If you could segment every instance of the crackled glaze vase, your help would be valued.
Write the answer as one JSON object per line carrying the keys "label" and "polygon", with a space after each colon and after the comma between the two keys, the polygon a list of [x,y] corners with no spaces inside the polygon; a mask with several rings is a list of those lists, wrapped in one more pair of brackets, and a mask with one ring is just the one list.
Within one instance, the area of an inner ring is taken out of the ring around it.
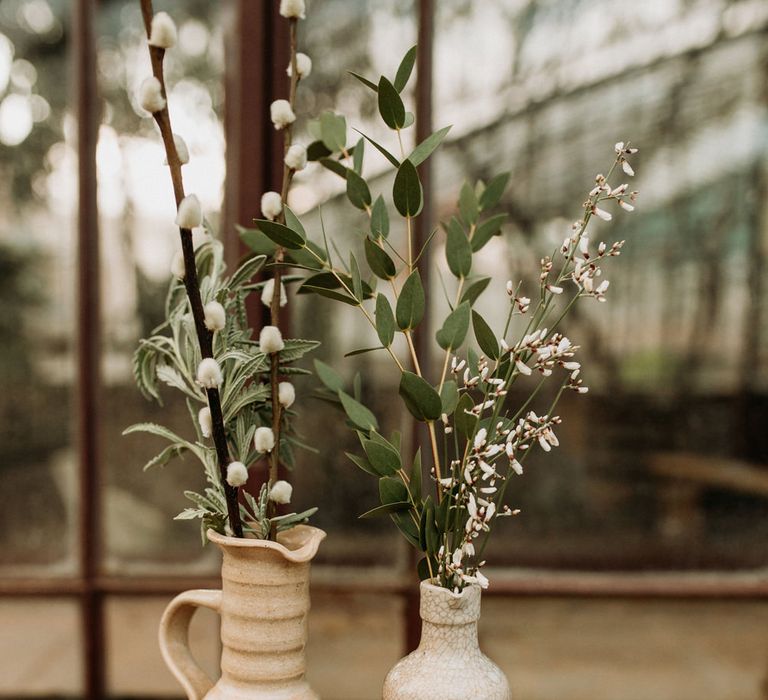
{"label": "crackled glaze vase", "polygon": [[[207,537],[223,551],[222,590],[191,590],[180,594],[169,604],[161,620],[159,639],[164,660],[191,700],[319,700],[305,680],[305,647],[307,639],[307,615],[310,607],[309,588],[310,563],[326,533],[314,527],[300,525],[278,535],[277,543],[255,539],[226,537],[209,530]],[[214,684],[196,663],[189,648],[188,633],[191,619],[197,607],[210,608],[221,615],[221,678]]]}
{"label": "crackled glaze vase", "polygon": [[417,649],[399,662],[389,673],[384,683],[383,700],[510,700],[511,696],[507,679],[501,670],[481,652],[478,644],[477,625],[480,615],[481,591],[478,586],[467,587],[459,595],[425,581],[421,582],[420,614],[422,619],[422,630],[420,643]]}

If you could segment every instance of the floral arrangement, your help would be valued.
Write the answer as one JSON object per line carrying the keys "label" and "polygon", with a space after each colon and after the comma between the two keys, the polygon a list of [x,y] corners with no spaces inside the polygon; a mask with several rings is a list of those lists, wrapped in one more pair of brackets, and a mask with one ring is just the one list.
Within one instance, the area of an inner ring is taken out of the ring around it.
{"label": "floral arrangement", "polygon": [[[293,364],[319,345],[315,340],[284,339],[280,327],[280,309],[288,302],[282,274],[284,250],[278,245],[261,254],[248,256],[231,275],[226,275],[222,244],[214,238],[197,197],[184,191],[182,168],[191,156],[184,140],[172,130],[163,69],[164,54],[176,45],[176,25],[166,12],[153,13],[151,0],[140,0],[147,35],[153,75],[141,83],[138,104],[155,119],[161,135],[175,195],[181,247],[171,262],[172,277],[165,305],[165,321],[141,342],[134,356],[134,377],[142,394],[160,402],[159,384],[165,384],[184,394],[196,435],[189,441],[165,427],[149,423],[134,424],[124,433],[145,432],[164,438],[169,443],[144,469],[167,463],[171,458],[189,453],[202,463],[208,484],[203,493],[184,492],[193,505],[179,514],[176,519],[200,519],[203,542],[207,528],[238,537],[248,535],[275,540],[277,533],[305,521],[318,509],[280,514],[277,506],[291,502],[292,486],[279,478],[279,466],[293,466],[293,447],[305,447],[291,426],[296,389],[286,377],[309,373]],[[304,2],[282,0],[280,12],[289,21],[291,45],[289,98],[277,100],[270,106],[274,128],[283,131],[285,154],[281,192],[265,192],[261,202],[262,214],[277,226],[294,220],[286,202],[294,173],[307,165],[306,149],[292,143],[293,109],[298,82],[311,72],[311,59],[297,52],[297,23],[304,15]],[[270,324],[261,328],[257,341],[246,317],[245,300],[256,290],[270,313]],[[266,475],[256,497],[242,488],[248,480],[250,466],[266,462]],[[274,275],[261,283],[253,280],[267,263]],[[192,231],[204,227],[203,243],[196,248]]]}
{"label": "floral arrangement", "polygon": [[[417,167],[431,156],[451,127],[440,129],[406,153],[402,133],[415,122],[401,95],[410,78],[416,57],[416,46],[405,55],[392,81],[383,75],[376,81],[351,73],[371,91],[384,124],[393,132],[394,150],[364,135],[354,144],[348,144],[346,118],[327,112],[308,127],[315,140],[308,148],[310,158],[344,179],[347,200],[366,217],[361,238],[365,265],[351,252],[345,261],[323,231],[322,246],[309,242],[303,226],[292,214],[282,222],[258,220],[258,229],[274,243],[303,256],[303,267],[310,272],[298,292],[319,294],[359,309],[378,337],[380,345],[351,352],[385,351],[400,375],[399,396],[414,419],[423,425],[429,442],[429,483],[422,483],[422,453],[403,454],[399,435],[382,436],[375,414],[361,402],[359,386],[349,394],[340,375],[327,365],[316,361],[316,370],[325,387],[325,397],[339,404],[359,438],[362,454],[348,456],[357,466],[377,479],[381,504],[361,517],[389,514],[405,538],[423,554],[418,566],[419,576],[459,593],[467,584],[489,585],[482,571],[484,551],[496,519],[517,514],[504,500],[510,481],[522,472],[527,457],[535,447],[548,452],[559,443],[555,432],[562,419],[554,412],[564,391],[587,392],[580,376],[579,347],[560,332],[561,322],[578,300],[605,302],[609,281],[602,279],[604,263],[620,254],[624,240],[609,244],[592,240],[588,229],[594,218],[610,221],[609,203],[632,212],[637,194],[626,184],[609,184],[617,169],[633,176],[629,158],[637,149],[617,142],[615,159],[607,175],[598,175],[583,205],[583,212],[557,251],[541,259],[538,287],[530,290],[511,281],[506,286],[508,310],[502,332],[495,331],[476,306],[491,278],[476,275],[475,255],[500,231],[506,214],[494,212],[505,190],[510,174],[500,174],[487,182],[465,183],[459,193],[458,214],[443,224],[446,263],[454,279],[444,286],[449,310],[434,338],[442,357],[434,367],[420,365],[414,341],[428,303],[417,263],[437,236],[435,231],[421,250],[413,249],[414,220],[422,211],[424,197]],[[380,193],[375,199],[363,174],[365,144],[376,148],[396,170],[391,195],[404,245],[396,245],[389,207]],[[508,405],[509,390],[519,382],[531,383],[528,397],[519,406]],[[539,409],[535,400],[548,379],[559,384],[553,401]],[[481,355],[468,343],[471,328]]]}

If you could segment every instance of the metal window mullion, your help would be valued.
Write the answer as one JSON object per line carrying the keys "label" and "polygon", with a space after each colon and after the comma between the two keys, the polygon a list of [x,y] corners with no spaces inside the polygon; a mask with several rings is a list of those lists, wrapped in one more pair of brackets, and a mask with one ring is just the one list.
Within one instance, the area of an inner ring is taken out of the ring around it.
{"label": "metal window mullion", "polygon": [[82,587],[80,595],[84,661],[84,696],[93,699],[105,697],[105,669],[103,599],[96,582],[99,572],[100,539],[99,478],[99,413],[98,408],[100,381],[99,270],[96,151],[99,124],[94,27],[97,0],[76,0],[73,10],[73,53],[78,164],[78,176],[76,332],[76,432],[78,446],[80,497],[78,531],[80,572]]}

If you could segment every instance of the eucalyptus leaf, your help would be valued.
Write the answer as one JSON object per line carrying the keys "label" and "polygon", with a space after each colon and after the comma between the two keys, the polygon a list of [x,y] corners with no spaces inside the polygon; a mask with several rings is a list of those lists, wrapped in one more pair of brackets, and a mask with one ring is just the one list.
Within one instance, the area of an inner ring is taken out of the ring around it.
{"label": "eucalyptus leaf", "polygon": [[364,138],[360,138],[354,147],[353,152],[353,168],[355,173],[361,176],[363,167],[365,139]]}
{"label": "eucalyptus leaf", "polygon": [[377,142],[368,136],[361,133],[363,132],[358,132],[368,141],[395,167],[399,167],[400,163],[398,159],[389,151]]}
{"label": "eucalyptus leaf", "polygon": [[408,490],[402,480],[396,477],[390,476],[385,476],[379,479],[379,492],[380,500],[383,505],[388,504],[401,502],[410,500]]}
{"label": "eucalyptus leaf", "polygon": [[482,210],[486,210],[496,205],[500,200],[506,187],[510,177],[510,173],[506,172],[496,176],[491,180],[485,188],[479,199],[479,204]]}
{"label": "eucalyptus leaf", "polygon": [[370,237],[366,237],[364,244],[364,249],[367,262],[371,270],[377,277],[387,280],[394,278],[396,271],[395,263],[384,249],[380,246]]}
{"label": "eucalyptus leaf", "polygon": [[370,224],[372,233],[375,238],[383,237],[387,238],[389,234],[389,215],[383,198],[380,194],[374,202],[372,207]]}
{"label": "eucalyptus leaf", "polygon": [[480,314],[473,310],[472,313],[472,320],[475,337],[480,347],[487,356],[493,359],[499,358],[499,345],[495,335],[490,327]]}
{"label": "eucalyptus leaf", "polygon": [[354,254],[350,251],[350,270],[352,282],[352,289],[355,297],[362,302],[363,298],[363,292],[362,281],[358,264]]}
{"label": "eucalyptus leaf", "polygon": [[423,205],[423,190],[416,167],[410,160],[406,159],[400,164],[393,185],[393,199],[395,206],[400,214],[405,217],[419,215]]}
{"label": "eucalyptus leaf", "polygon": [[378,86],[374,83],[363,76],[359,74],[352,71],[347,72],[354,77],[364,85],[375,92],[379,91],[378,90]]}
{"label": "eucalyptus leaf", "polygon": [[491,277],[483,277],[474,281],[466,288],[461,297],[461,302],[467,301],[471,306],[475,303],[477,299],[487,287],[491,281]]}
{"label": "eucalyptus leaf", "polygon": [[395,333],[395,319],[389,301],[383,294],[379,293],[376,297],[375,322],[377,334],[381,342],[385,347],[389,347],[393,341]]}
{"label": "eucalyptus leaf", "polygon": [[410,509],[411,505],[409,501],[400,501],[384,504],[376,507],[360,515],[359,518],[362,519],[376,517],[380,515],[388,514],[400,511],[406,511]]}
{"label": "eucalyptus leaf", "polygon": [[318,159],[318,162],[327,169],[345,179],[347,178],[347,173],[349,169],[337,160],[332,158],[323,157]]}
{"label": "eucalyptus leaf", "polygon": [[442,407],[440,396],[437,392],[427,381],[415,374],[405,370],[401,376],[399,392],[411,414],[420,421],[433,421],[440,418]]}
{"label": "eucalyptus leaf", "polygon": [[414,457],[411,470],[409,487],[412,497],[416,503],[421,502],[422,492],[422,474],[421,453],[421,449],[418,448]]}
{"label": "eucalyptus leaf", "polygon": [[278,245],[290,249],[299,249],[303,248],[306,242],[306,238],[296,231],[284,225],[274,221],[260,219],[255,221],[259,229],[271,240]]}
{"label": "eucalyptus leaf", "polygon": [[472,260],[472,249],[468,238],[461,225],[455,217],[452,217],[447,227],[446,254],[446,258],[452,274],[459,278],[463,278],[467,276],[471,270]]}
{"label": "eucalyptus leaf", "polygon": [[347,169],[346,174],[346,194],[351,203],[358,209],[365,210],[370,206],[372,201],[370,191],[367,183],[356,171]]}
{"label": "eucalyptus leaf", "polygon": [[379,81],[378,88],[378,107],[380,115],[387,126],[396,130],[402,128],[405,123],[405,109],[401,98],[398,92],[392,84],[386,77],[382,76]]}
{"label": "eucalyptus leaf", "polygon": [[507,214],[498,214],[479,224],[476,229],[471,242],[472,251],[477,252],[494,236],[500,234],[501,227],[507,218]]}
{"label": "eucalyptus leaf", "polygon": [[325,157],[332,155],[332,151],[326,147],[322,140],[315,140],[307,146],[307,158],[309,162],[313,162]]}
{"label": "eucalyptus leaf", "polygon": [[351,422],[359,428],[365,431],[378,430],[378,423],[375,417],[371,411],[361,403],[340,389],[338,394],[344,410]]}
{"label": "eucalyptus leaf", "polygon": [[333,152],[338,152],[343,150],[346,145],[346,133],[347,129],[345,117],[331,112],[324,112],[319,117],[321,133],[321,138],[324,145]]}
{"label": "eucalyptus leaf", "polygon": [[306,231],[298,218],[288,206],[284,206],[285,225],[296,233],[306,242]]}
{"label": "eucalyptus leaf", "polygon": [[461,188],[459,199],[459,210],[463,221],[470,226],[477,221],[479,210],[479,206],[474,189],[466,181]]}
{"label": "eucalyptus leaf", "polygon": [[451,128],[451,126],[447,126],[433,133],[421,142],[411,153],[408,158],[413,164],[417,166],[427,159],[441,143]]}
{"label": "eucalyptus leaf", "polygon": [[469,303],[465,301],[447,316],[442,327],[436,334],[436,339],[440,347],[445,350],[450,352],[460,347],[466,336],[469,327],[470,317],[470,307]]}
{"label": "eucalyptus leaf", "polygon": [[407,330],[415,328],[423,318],[425,309],[425,296],[419,272],[416,268],[407,279],[402,288],[396,305],[396,309],[395,313],[398,327],[402,330]]}
{"label": "eucalyptus leaf", "polygon": [[357,466],[362,470],[369,474],[373,476],[379,477],[381,476],[373,467],[367,459],[351,453],[345,452],[346,456]]}
{"label": "eucalyptus leaf", "polygon": [[398,92],[402,92],[406,85],[410,77],[415,63],[417,51],[417,46],[415,45],[407,51],[400,64],[397,71],[393,85]]}
{"label": "eucalyptus leaf", "polygon": [[474,435],[474,431],[478,421],[478,417],[468,412],[475,406],[469,394],[463,393],[459,400],[454,413],[454,427],[461,436],[467,439]]}
{"label": "eucalyptus leaf", "polygon": [[379,476],[390,476],[396,474],[401,467],[401,462],[399,454],[392,448],[388,445],[384,445],[379,442],[368,439],[362,439],[363,447],[369,462]]}
{"label": "eucalyptus leaf", "polygon": [[343,389],[344,383],[342,378],[331,366],[320,360],[315,359],[313,363],[317,375],[321,382],[329,389],[334,392]]}

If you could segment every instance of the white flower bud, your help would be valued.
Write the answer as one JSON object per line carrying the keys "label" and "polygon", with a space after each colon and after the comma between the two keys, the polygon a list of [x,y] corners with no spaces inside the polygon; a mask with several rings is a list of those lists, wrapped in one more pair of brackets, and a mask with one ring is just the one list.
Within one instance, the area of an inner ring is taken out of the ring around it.
{"label": "white flower bud", "polygon": [[261,351],[265,354],[271,354],[279,352],[284,349],[284,342],[279,328],[275,326],[264,326],[260,333],[259,343]]}
{"label": "white flower bud", "polygon": [[224,329],[226,324],[226,316],[224,307],[218,301],[211,301],[204,306],[204,322],[209,331],[220,331]]}
{"label": "white flower bud", "polygon": [[290,104],[286,99],[278,99],[273,102],[270,107],[270,111],[271,119],[276,130],[282,129],[295,121],[296,117]]}
{"label": "white flower bud", "polygon": [[[274,293],[274,279],[272,277],[264,283],[261,295],[261,301],[265,306],[270,307],[271,305]],[[280,288],[280,306],[283,307],[287,304],[287,296],[285,288],[281,281]]]}
{"label": "white flower bud", "polygon": [[162,87],[160,82],[156,77],[152,76],[143,81],[139,89],[139,102],[142,108],[151,113],[159,112],[164,109],[166,105],[166,101],[162,93]]}
{"label": "white flower bud", "polygon": [[217,361],[212,358],[204,358],[198,366],[197,373],[197,380],[199,384],[208,389],[218,387],[221,383],[223,379],[221,369]]}
{"label": "white flower bud", "polygon": [[[299,52],[296,56],[297,73],[299,78],[306,78],[311,74],[312,66],[312,59],[306,54]],[[290,62],[286,71],[288,76],[292,76],[292,66]]]}
{"label": "white flower bud", "polygon": [[281,196],[278,192],[270,191],[263,194],[261,200],[261,210],[264,217],[270,220],[274,220],[279,216],[282,211],[282,201]]}
{"label": "white flower bud", "polygon": [[270,490],[269,496],[269,500],[279,504],[286,504],[290,502],[292,494],[292,486],[286,481],[280,480],[276,481]]}
{"label": "white flower bud", "polygon": [[[173,134],[174,145],[181,165],[189,164],[190,157],[188,148],[183,138],[177,134]],[[164,165],[168,165],[167,156],[164,161]]]}
{"label": "white flower bud", "polygon": [[248,476],[248,471],[245,465],[241,462],[236,461],[231,463],[227,467],[227,474],[226,479],[228,484],[233,487],[238,487],[242,486],[247,482]]}
{"label": "white flower bud", "polygon": [[532,371],[530,367],[529,367],[518,358],[515,362],[516,367],[519,372],[524,375],[527,376],[531,375]]}
{"label": "white flower bud", "polygon": [[186,274],[184,257],[181,251],[177,251],[173,256],[170,267],[171,274],[178,279],[183,280]]}
{"label": "white flower bud", "polygon": [[279,11],[281,16],[291,19],[305,19],[306,15],[306,11],[305,0],[281,0]]}
{"label": "white flower bud", "polygon": [[152,19],[149,42],[150,46],[166,49],[172,48],[177,43],[177,28],[172,18],[165,12],[158,12]]}
{"label": "white flower bud", "polygon": [[285,165],[291,169],[296,171],[303,170],[307,164],[307,153],[306,148],[302,145],[296,144],[289,147],[284,160]]}
{"label": "white flower bud", "polygon": [[212,420],[210,408],[207,406],[201,408],[198,414],[198,421],[202,435],[207,438],[211,436],[212,432]]}
{"label": "white flower bud", "polygon": [[296,394],[294,386],[289,382],[280,382],[278,386],[278,396],[280,405],[284,408],[289,408],[295,401]]}
{"label": "white flower bud", "polygon": [[179,205],[177,215],[175,222],[177,226],[182,229],[192,229],[202,224],[202,212],[200,202],[196,195],[192,194],[185,197]]}
{"label": "white flower bud", "polygon": [[256,451],[262,453],[271,452],[275,445],[275,438],[272,429],[268,427],[258,427],[255,432],[254,439],[254,444]]}

